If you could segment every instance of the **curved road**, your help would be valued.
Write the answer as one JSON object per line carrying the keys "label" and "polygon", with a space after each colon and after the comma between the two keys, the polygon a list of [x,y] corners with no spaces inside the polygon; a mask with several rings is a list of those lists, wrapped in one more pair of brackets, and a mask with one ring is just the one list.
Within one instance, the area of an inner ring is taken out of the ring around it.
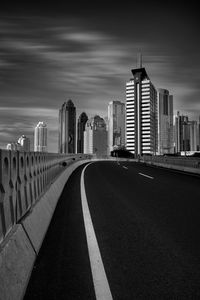
{"label": "curved road", "polygon": [[[84,187],[86,195],[86,201],[88,205],[98,249],[94,251],[94,240],[87,243],[86,235],[92,235],[90,225],[86,225],[90,217],[83,215],[83,194],[83,189],[80,185],[83,167],[78,168],[71,176],[64,189],[34,267],[30,281],[24,299],[112,299],[120,300],[131,299],[200,299],[200,197],[199,178],[172,171],[131,162],[110,162],[102,161],[89,164],[84,171]],[[91,265],[95,259],[91,259],[88,249],[90,242],[95,256],[99,249],[105,273],[100,273],[99,258],[96,258],[97,267]],[[97,287],[105,288],[110,290],[110,295],[99,296]]]}

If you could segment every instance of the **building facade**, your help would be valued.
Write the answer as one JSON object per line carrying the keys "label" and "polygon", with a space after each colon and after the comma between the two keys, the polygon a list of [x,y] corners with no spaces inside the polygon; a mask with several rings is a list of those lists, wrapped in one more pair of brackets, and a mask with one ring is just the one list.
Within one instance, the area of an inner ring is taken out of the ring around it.
{"label": "building facade", "polygon": [[175,152],[177,153],[189,151],[199,151],[199,129],[198,122],[196,121],[190,121],[188,117],[189,116],[181,115],[180,115],[179,111],[175,117],[174,140],[175,138]]}
{"label": "building facade", "polygon": [[79,117],[77,125],[77,153],[84,153],[84,134],[86,122],[88,121],[88,117],[86,113],[84,111]]}
{"label": "building facade", "polygon": [[37,152],[47,152],[47,125],[43,122],[39,122],[35,128],[34,133],[34,151]]}
{"label": "building facade", "polygon": [[126,83],[126,148],[137,156],[145,154],[156,154],[158,149],[157,134],[158,127],[157,122],[157,93],[155,88],[149,78],[146,72],[145,68],[132,69],[133,78],[130,81]]}
{"label": "building facade", "polygon": [[30,150],[30,139],[24,135],[22,135],[18,140],[18,142],[21,146],[21,150],[24,151],[29,152]]}
{"label": "building facade", "polygon": [[102,156],[107,155],[107,135],[106,124],[104,120],[104,119],[97,115],[96,116],[88,120],[85,127],[84,136],[84,153],[87,154],[94,154],[98,156]]}
{"label": "building facade", "polygon": [[190,133],[190,151],[197,151],[198,149],[198,128],[197,121],[189,121]]}
{"label": "building facade", "polygon": [[169,95],[169,91],[165,89],[158,89],[158,154],[160,155],[174,153],[173,130],[173,96]]}
{"label": "building facade", "polygon": [[178,111],[177,114],[175,118],[175,128],[174,132],[175,148],[175,152],[178,153],[182,152],[183,151],[190,151],[190,132],[188,116],[180,115],[180,113]]}
{"label": "building facade", "polygon": [[64,103],[59,111],[59,144],[58,149],[59,147],[59,153],[75,153],[76,151],[76,109],[72,101],[73,100],[68,100],[68,101]]}
{"label": "building facade", "polygon": [[200,116],[197,123],[197,150],[200,151]]}
{"label": "building facade", "polygon": [[108,107],[108,149],[109,153],[115,148],[125,146],[125,104],[119,101],[110,101]]}

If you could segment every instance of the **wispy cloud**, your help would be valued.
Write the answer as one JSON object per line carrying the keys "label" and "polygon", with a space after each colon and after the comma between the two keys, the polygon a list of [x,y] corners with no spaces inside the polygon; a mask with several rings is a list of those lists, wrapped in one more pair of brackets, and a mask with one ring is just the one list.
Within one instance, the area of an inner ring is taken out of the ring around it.
{"label": "wispy cloud", "polygon": [[54,109],[44,108],[38,107],[10,107],[2,106],[4,107],[0,107],[0,113],[4,113],[6,112],[10,114],[11,115],[25,116],[42,117],[54,117],[58,114],[58,110]]}
{"label": "wispy cloud", "polygon": [[58,109],[65,100],[72,98],[77,108],[77,115],[83,111],[89,114],[98,113],[105,116],[107,112],[107,105],[110,100],[125,100],[125,83],[131,76],[131,69],[136,67],[137,52],[142,52],[144,65],[152,81],[156,87],[167,88],[174,96],[174,107],[178,109],[192,105],[194,111],[200,110],[199,105],[199,79],[200,67],[196,52],[190,53],[190,62],[187,58],[189,54],[181,52],[182,48],[174,46],[175,40],[170,44],[169,39],[155,39],[156,33],[148,32],[144,36],[132,27],[133,31],[128,27],[123,31],[126,21],[120,25],[105,27],[112,24],[102,22],[101,26],[93,26],[88,22],[81,19],[61,17],[57,19],[46,16],[42,17],[36,16],[29,17],[23,16],[16,18],[2,18],[0,22],[0,36],[1,40],[0,49],[0,100],[1,104],[0,111],[0,130],[2,128],[15,139],[20,134],[27,132],[31,136],[34,127],[39,120],[47,121],[49,130],[53,132],[51,144],[55,146],[57,152],[57,137],[56,132],[58,125]]}
{"label": "wispy cloud", "polygon": [[103,41],[105,41],[106,37],[105,35],[93,32],[87,33],[89,32],[71,32],[67,33],[63,33],[57,36],[63,40],[81,43],[90,43],[88,44],[95,43],[99,43]]}

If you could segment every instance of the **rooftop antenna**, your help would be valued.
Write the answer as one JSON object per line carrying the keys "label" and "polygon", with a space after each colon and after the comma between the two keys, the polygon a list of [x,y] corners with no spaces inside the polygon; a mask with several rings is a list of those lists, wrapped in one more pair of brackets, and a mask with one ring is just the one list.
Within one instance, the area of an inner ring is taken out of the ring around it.
{"label": "rooftop antenna", "polygon": [[142,54],[140,53],[139,52],[137,61],[138,67],[138,68],[142,68]]}

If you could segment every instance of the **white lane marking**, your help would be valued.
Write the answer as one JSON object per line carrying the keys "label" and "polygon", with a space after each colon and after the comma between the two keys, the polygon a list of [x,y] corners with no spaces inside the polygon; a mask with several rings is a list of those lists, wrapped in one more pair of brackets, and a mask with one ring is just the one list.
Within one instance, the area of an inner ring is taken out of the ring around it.
{"label": "white lane marking", "polygon": [[128,167],[124,166],[123,167],[124,169],[128,169]]}
{"label": "white lane marking", "polygon": [[146,177],[150,179],[154,179],[154,177],[141,173],[137,173],[140,175]]}
{"label": "white lane marking", "polygon": [[93,226],[91,217],[88,205],[86,194],[84,181],[84,177],[85,169],[92,163],[89,163],[89,164],[85,166],[82,172],[81,177],[81,199],[83,215],[86,234],[88,248],[91,268],[94,286],[96,297],[97,300],[113,300],[109,285],[106,275],[100,252],[98,244]]}

